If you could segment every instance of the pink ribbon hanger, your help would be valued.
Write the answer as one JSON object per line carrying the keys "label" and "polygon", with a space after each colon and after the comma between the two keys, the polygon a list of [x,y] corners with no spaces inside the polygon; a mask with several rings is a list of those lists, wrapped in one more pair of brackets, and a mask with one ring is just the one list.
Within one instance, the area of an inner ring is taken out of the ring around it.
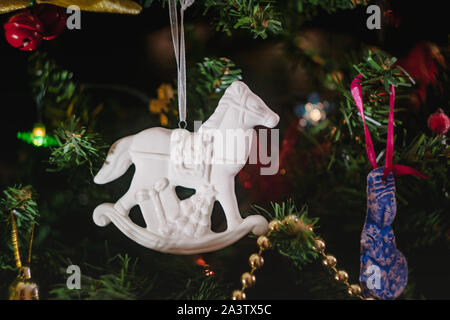
{"label": "pink ribbon hanger", "polygon": [[[391,170],[397,175],[413,175],[422,178],[429,178],[417,170],[411,167],[403,165],[393,165],[394,135],[394,116],[395,94],[395,88],[391,83],[390,88],[391,89],[389,103],[390,108],[389,112],[387,137],[386,154],[384,169],[384,178],[387,178]],[[370,163],[373,169],[378,168],[374,149],[370,133],[365,121],[362,93],[361,80],[362,82],[362,75],[360,74],[351,82],[351,93],[362,119],[364,127],[366,151]]]}

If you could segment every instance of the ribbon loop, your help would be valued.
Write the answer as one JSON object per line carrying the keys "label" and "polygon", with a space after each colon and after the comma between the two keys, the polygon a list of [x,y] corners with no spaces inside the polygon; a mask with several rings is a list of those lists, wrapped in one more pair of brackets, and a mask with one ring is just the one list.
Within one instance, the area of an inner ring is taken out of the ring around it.
{"label": "ribbon loop", "polygon": [[[394,116],[395,94],[395,88],[391,83],[390,87],[389,110],[388,127],[387,136],[386,153],[383,178],[386,179],[392,169],[395,174],[404,175],[413,175],[422,178],[427,178],[427,176],[410,167],[402,165],[393,165],[394,135]],[[351,82],[351,93],[361,117],[364,127],[366,151],[369,161],[373,169],[377,169],[377,160],[369,130],[366,124],[364,112],[361,81],[362,81],[362,75],[360,74]]]}
{"label": "ribbon loop", "polygon": [[186,68],[185,51],[184,28],[184,11],[194,3],[194,0],[179,0],[181,5],[180,16],[180,26],[178,23],[178,13],[176,0],[169,0],[168,3],[172,39],[177,67],[178,96],[178,103],[180,123],[186,122]]}
{"label": "ribbon loop", "polygon": [[362,79],[362,75],[358,75],[351,83],[351,93],[354,99],[355,103],[362,118],[363,123],[364,127],[365,136],[366,152],[368,156],[370,163],[374,170],[377,166],[377,163],[374,149],[369,130],[366,124],[365,119],[363,103],[362,96],[362,88],[361,83]]}

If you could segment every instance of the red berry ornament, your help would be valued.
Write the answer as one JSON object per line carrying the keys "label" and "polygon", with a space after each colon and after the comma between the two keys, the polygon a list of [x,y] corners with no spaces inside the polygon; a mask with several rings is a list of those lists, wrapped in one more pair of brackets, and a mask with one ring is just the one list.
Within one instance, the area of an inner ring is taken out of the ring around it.
{"label": "red berry ornament", "polygon": [[44,28],[44,40],[51,40],[57,37],[64,31],[66,24],[67,18],[66,9],[58,6],[52,5],[43,4],[36,7],[34,11],[35,16],[40,20]]}
{"label": "red berry ornament", "polygon": [[28,11],[27,11],[14,15],[8,19],[4,26],[5,30],[5,36],[7,41],[14,47],[24,51],[30,51],[34,50],[39,47],[40,43],[42,42],[44,30],[43,26],[39,19]]}
{"label": "red berry ornament", "polygon": [[436,112],[430,115],[427,122],[428,126],[428,127],[432,132],[436,134],[443,135],[447,133],[450,127],[450,119],[444,112],[440,107]]}

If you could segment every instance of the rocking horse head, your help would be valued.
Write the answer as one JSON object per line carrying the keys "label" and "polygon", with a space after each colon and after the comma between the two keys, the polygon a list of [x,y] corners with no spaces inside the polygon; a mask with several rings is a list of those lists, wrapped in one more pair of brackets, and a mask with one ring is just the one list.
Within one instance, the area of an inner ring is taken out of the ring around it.
{"label": "rocking horse head", "polygon": [[265,126],[271,128],[275,127],[279,121],[279,116],[266,105],[261,98],[260,98],[250,90],[246,84],[240,81],[235,81],[227,88],[216,109],[212,116],[201,127],[218,129],[223,128],[241,128],[245,129],[252,128],[259,125]]}

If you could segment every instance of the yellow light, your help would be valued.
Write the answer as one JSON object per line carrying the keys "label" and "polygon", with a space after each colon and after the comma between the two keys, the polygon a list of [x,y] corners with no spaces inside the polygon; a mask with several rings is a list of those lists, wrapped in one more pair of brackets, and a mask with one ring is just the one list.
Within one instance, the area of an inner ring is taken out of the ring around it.
{"label": "yellow light", "polygon": [[321,118],[321,114],[320,110],[316,109],[312,110],[311,109],[310,116],[311,120],[315,122],[319,121]]}
{"label": "yellow light", "polygon": [[46,130],[44,126],[42,126],[38,125],[40,126],[35,126],[33,129],[32,134],[33,132],[34,137],[44,137],[46,134]]}
{"label": "yellow light", "polygon": [[33,137],[32,142],[35,146],[41,146],[43,145],[45,140],[44,137]]}

